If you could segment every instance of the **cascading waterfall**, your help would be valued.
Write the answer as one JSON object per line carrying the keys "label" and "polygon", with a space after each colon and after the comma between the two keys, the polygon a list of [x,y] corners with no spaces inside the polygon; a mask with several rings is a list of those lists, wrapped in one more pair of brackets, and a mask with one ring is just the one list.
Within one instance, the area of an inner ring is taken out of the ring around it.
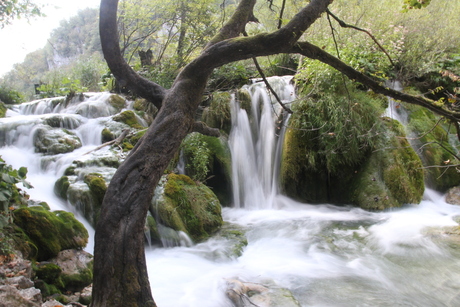
{"label": "cascading waterfall", "polygon": [[[255,209],[276,208],[275,197],[278,193],[278,187],[277,180],[283,133],[277,135],[276,131],[281,125],[277,126],[278,116],[282,117],[282,110],[278,103],[267,91],[264,83],[256,82],[245,88],[251,94],[251,108],[249,116],[246,110],[240,108],[238,101],[232,99],[232,128],[229,140],[232,158],[232,163],[234,207],[239,208]],[[294,99],[294,88],[290,83],[292,76],[271,78],[272,87],[276,89],[283,103],[287,104]],[[288,119],[284,116],[284,121]]]}
{"label": "cascading waterfall", "polygon": [[[456,238],[447,235],[449,227],[459,227],[455,221],[460,215],[460,207],[446,204],[442,196],[428,189],[422,203],[387,212],[368,212],[357,208],[301,204],[279,194],[277,184],[280,144],[276,114],[280,114],[277,104],[266,98],[267,92],[261,82],[247,87],[253,98],[252,110],[248,113],[239,109],[235,101],[230,145],[234,161],[233,170],[235,177],[235,208],[223,208],[224,220],[237,226],[247,238],[247,244],[239,254],[234,254],[235,242],[225,236],[213,237],[206,241],[192,246],[178,246],[167,248],[146,248],[146,256],[152,292],[158,306],[193,307],[232,307],[225,294],[228,279],[237,279],[289,290],[302,306],[460,306],[460,253]],[[0,155],[16,168],[24,166],[29,168],[28,179],[36,188],[27,191],[33,199],[46,201],[55,210],[73,210],[53,194],[53,184],[73,160],[89,158],[84,154],[101,143],[100,132],[112,109],[106,104],[107,94],[92,94],[90,104],[85,101],[71,101],[65,106],[53,99],[25,104],[8,113],[8,118],[0,119]],[[56,127],[62,127],[76,133],[82,139],[82,147],[70,153],[51,156],[35,153],[33,145],[33,130],[51,120]],[[293,100],[293,90],[287,77],[270,80],[284,101]]]}

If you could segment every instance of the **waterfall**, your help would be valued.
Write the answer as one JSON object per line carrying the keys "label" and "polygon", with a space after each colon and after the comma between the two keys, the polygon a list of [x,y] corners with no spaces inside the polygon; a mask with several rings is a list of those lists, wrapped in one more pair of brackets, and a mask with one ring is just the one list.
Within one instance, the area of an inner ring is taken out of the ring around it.
{"label": "waterfall", "polygon": [[[7,112],[7,117],[0,120],[0,155],[6,162],[17,169],[23,166],[28,168],[27,179],[35,188],[25,190],[32,198],[41,201],[46,201],[52,210],[63,210],[73,212],[78,219],[85,225],[90,235],[89,241],[86,250],[92,253],[93,247],[93,230],[89,223],[83,218],[76,208],[71,206],[65,201],[56,196],[53,190],[55,181],[62,175],[64,171],[74,160],[81,160],[90,159],[90,155],[83,155],[101,143],[101,131],[110,120],[110,116],[119,112],[108,102],[109,93],[89,93],[82,96],[78,96],[68,100],[64,97],[41,99],[15,106]],[[69,152],[53,155],[37,152],[36,135],[39,131],[44,131],[58,135],[58,131],[63,131],[63,129],[76,136],[81,142],[81,147]]]}
{"label": "waterfall", "polygon": [[[283,123],[287,120],[287,116],[282,116],[282,109],[276,100],[269,93],[262,81],[257,79],[254,83],[244,88],[251,94],[251,104],[250,115],[242,108],[236,99],[232,99],[232,128],[229,139],[229,145],[232,157],[232,173],[234,204],[235,208],[259,209],[276,207],[275,197],[278,193],[278,179],[281,149],[284,129],[276,129],[284,126]],[[283,103],[287,104],[294,99],[294,88],[290,83],[292,76],[268,78],[271,85],[276,91]],[[277,125],[277,121],[281,121],[281,125]]]}

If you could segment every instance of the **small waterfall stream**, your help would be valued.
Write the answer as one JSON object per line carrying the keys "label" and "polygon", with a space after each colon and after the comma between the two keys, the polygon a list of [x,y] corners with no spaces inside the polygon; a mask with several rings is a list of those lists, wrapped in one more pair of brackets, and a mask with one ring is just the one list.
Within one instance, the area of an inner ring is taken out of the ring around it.
{"label": "small waterfall stream", "polygon": [[[387,212],[367,212],[359,208],[301,204],[278,193],[277,176],[282,132],[277,127],[278,106],[270,100],[262,84],[258,83],[247,87],[253,98],[251,113],[238,109],[236,101],[233,107],[233,125],[230,141],[235,179],[235,208],[223,208],[224,220],[237,225],[246,233],[248,244],[239,256],[227,252],[235,243],[225,237],[215,237],[190,247],[153,248],[147,247],[146,255],[152,292],[158,306],[193,307],[232,307],[225,295],[227,280],[235,278],[245,281],[264,284],[273,282],[279,287],[289,289],[302,306],[460,306],[460,250],[455,239],[445,234],[441,227],[456,226],[455,220],[460,214],[460,207],[448,205],[440,195],[428,189],[422,203]],[[32,198],[46,201],[53,209],[72,211],[70,207],[54,195],[53,188],[55,182],[71,162],[101,143],[100,132],[112,111],[103,94],[94,94],[83,103],[71,103],[65,107],[58,107],[52,99],[28,104],[7,113],[10,117],[0,120],[0,155],[16,168],[24,166],[29,168],[28,179],[35,188],[28,191]],[[53,116],[59,119],[60,125],[76,133],[82,141],[82,147],[70,153],[50,157],[42,154],[35,153],[32,138],[34,129]],[[291,102],[293,90],[287,78],[279,78],[278,82],[285,95],[280,93],[283,100]],[[86,250],[92,251],[92,242]]]}

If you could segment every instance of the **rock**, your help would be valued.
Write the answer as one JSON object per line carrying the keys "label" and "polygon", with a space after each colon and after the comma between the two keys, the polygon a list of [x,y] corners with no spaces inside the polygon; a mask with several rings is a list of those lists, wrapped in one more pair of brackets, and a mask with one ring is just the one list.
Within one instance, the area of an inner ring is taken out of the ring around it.
{"label": "rock", "polygon": [[34,283],[28,278],[24,276],[15,276],[17,277],[8,278],[5,280],[5,284],[10,285],[12,285],[19,289],[28,289],[26,288],[34,287]]}
{"label": "rock", "polygon": [[62,153],[66,153],[71,152],[76,149],[81,147],[82,145],[81,141],[76,134],[66,129],[51,128],[50,126],[42,125],[37,128],[33,136],[35,149],[37,152],[44,153],[50,155],[54,155]]}
{"label": "rock", "polygon": [[448,192],[447,192],[445,201],[450,204],[456,205],[460,205],[460,186],[459,186],[451,188]]}
{"label": "rock", "polygon": [[36,207],[24,208],[18,209],[14,211],[14,223],[20,227],[38,249],[36,256],[35,256],[38,261],[46,260],[56,256],[61,250],[75,248],[77,249],[85,247],[88,241],[88,233],[84,226],[74,217],[73,213],[62,211],[49,211],[42,207]]}
{"label": "rock", "polygon": [[65,290],[74,292],[80,291],[92,283],[93,273],[92,275],[93,261],[93,256],[90,254],[82,250],[69,249],[61,251],[56,257],[50,261],[60,267],[62,271],[61,276]]}
{"label": "rock", "polygon": [[177,231],[181,231],[185,233],[195,241],[199,241],[205,239],[222,225],[221,206],[219,201],[213,192],[208,187],[203,184],[195,182],[185,175],[170,174],[163,177],[156,189],[151,208],[152,216],[157,217],[156,224],[161,224]]}
{"label": "rock", "polygon": [[252,306],[267,307],[277,307],[281,306],[286,307],[300,307],[299,303],[288,289],[278,287],[271,281],[264,281],[263,285],[259,283],[243,282],[237,279],[227,279],[227,286],[226,295],[232,302],[234,307],[248,307]]}
{"label": "rock", "polygon": [[[13,286],[9,285],[0,286],[0,307],[41,307],[41,302],[37,302],[31,301],[23,296],[20,291]],[[23,293],[25,296],[29,294]],[[35,289],[34,287],[30,289]]]}
{"label": "rock", "polygon": [[41,292],[39,289],[32,287],[31,288],[23,289],[19,290],[20,295],[27,300],[30,301],[41,304],[42,302],[42,297]]}
{"label": "rock", "polygon": [[81,291],[80,295],[79,302],[84,305],[89,305],[91,301],[92,297],[92,285],[87,287],[86,287]]}

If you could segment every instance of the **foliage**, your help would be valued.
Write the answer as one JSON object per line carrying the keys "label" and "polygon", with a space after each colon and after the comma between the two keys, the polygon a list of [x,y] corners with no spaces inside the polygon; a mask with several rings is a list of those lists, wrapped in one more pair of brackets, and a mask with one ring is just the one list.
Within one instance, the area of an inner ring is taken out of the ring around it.
{"label": "foliage", "polygon": [[86,91],[87,89],[86,87],[82,87],[80,80],[76,79],[72,80],[67,77],[65,77],[58,82],[60,83],[50,84],[43,84],[37,87],[38,94],[40,98],[49,98],[61,96],[65,96],[71,94],[80,93]]}
{"label": "foliage", "polygon": [[415,9],[420,9],[429,5],[431,1],[432,0],[404,0],[403,11],[406,12],[410,9],[417,8]]}
{"label": "foliage", "polygon": [[188,157],[186,167],[191,170],[192,174],[192,178],[196,180],[201,182],[205,181],[208,173],[212,164],[210,163],[212,160],[211,151],[204,139],[205,136],[198,133],[191,133],[184,139],[183,144],[184,155]]}
{"label": "foliage", "polygon": [[27,188],[33,188],[26,180],[27,168],[22,167],[17,170],[12,168],[12,166],[5,163],[5,162],[0,156],[0,176],[1,174],[0,183],[0,230],[8,224],[12,222],[12,216],[11,212],[16,208],[14,207],[20,205],[19,197],[26,196],[16,185],[18,183],[22,183],[23,186]]}
{"label": "foliage", "polygon": [[11,23],[13,19],[19,19],[23,17],[28,19],[34,16],[43,16],[41,9],[42,7],[38,5],[33,3],[29,0],[2,0],[0,3],[0,29],[7,25]]}
{"label": "foliage", "polygon": [[308,168],[316,170],[325,168],[329,173],[335,173],[345,165],[349,166],[359,164],[365,154],[375,146],[378,141],[378,136],[381,131],[379,117],[383,110],[383,105],[387,102],[378,96],[374,97],[365,92],[356,89],[349,82],[345,82],[339,74],[326,67],[317,67],[323,64],[314,63],[305,67],[302,74],[297,77],[307,83],[301,88],[302,94],[292,107],[294,113],[289,122],[289,127],[300,131],[310,142],[307,152]]}
{"label": "foliage", "polygon": [[24,102],[24,98],[22,94],[16,90],[7,88],[1,85],[0,86],[0,101],[6,104],[19,104],[23,102]]}

